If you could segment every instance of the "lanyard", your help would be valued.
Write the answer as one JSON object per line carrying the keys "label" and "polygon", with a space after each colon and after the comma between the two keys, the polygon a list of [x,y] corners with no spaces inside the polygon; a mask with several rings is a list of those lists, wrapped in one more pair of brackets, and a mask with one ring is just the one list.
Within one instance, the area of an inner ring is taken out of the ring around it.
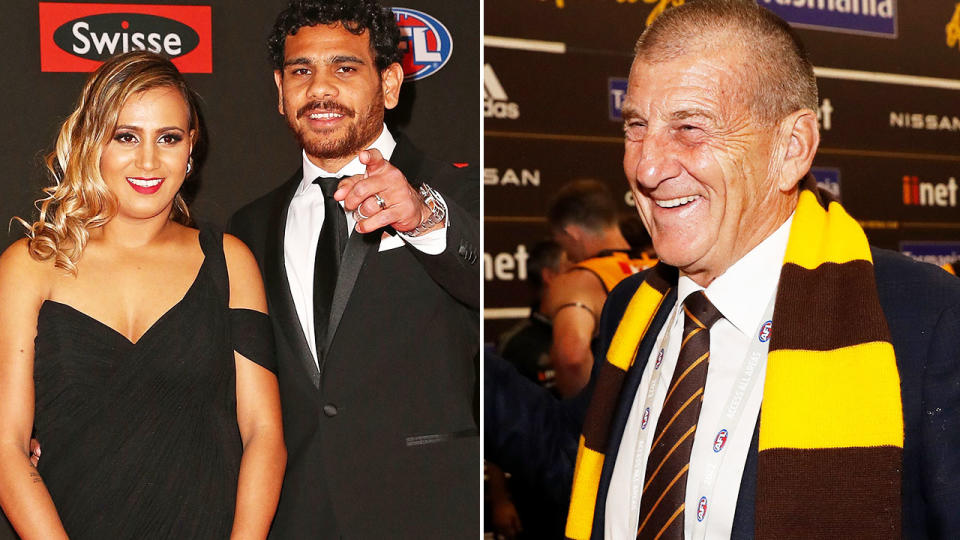
{"label": "lanyard", "polygon": [[[760,325],[752,335],[738,375],[725,404],[718,429],[710,431],[715,434],[713,451],[704,464],[704,475],[697,492],[700,496],[696,510],[694,538],[701,539],[706,535],[707,513],[718,473],[726,455],[726,442],[731,435],[731,430],[738,426],[748,397],[758,382],[760,362],[766,357],[769,346],[775,297],[775,292],[770,298]],[[673,325],[681,309],[675,309],[658,346],[658,351],[644,402],[640,432],[634,462],[631,489],[631,509],[638,508],[645,472],[642,460],[650,454],[645,444],[650,431],[648,421],[661,374],[660,368]],[[698,425],[697,434],[707,433]],[[633,518],[639,520],[639,511]]]}

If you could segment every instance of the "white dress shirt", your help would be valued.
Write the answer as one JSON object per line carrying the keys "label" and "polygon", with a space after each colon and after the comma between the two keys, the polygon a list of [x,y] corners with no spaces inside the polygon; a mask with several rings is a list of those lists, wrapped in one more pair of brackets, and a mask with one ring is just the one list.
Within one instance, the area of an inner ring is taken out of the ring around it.
{"label": "white dress shirt", "polygon": [[[304,150],[302,154],[303,168],[303,177],[290,203],[285,225],[284,250],[284,263],[290,289],[301,325],[312,355],[317,362],[313,301],[314,267],[318,240],[325,217],[324,196],[320,187],[312,182],[321,175],[326,177],[349,176],[364,173],[366,169],[357,156],[338,171],[325,171],[311,162]],[[417,237],[410,237],[401,233],[396,235],[422,252],[433,255],[441,253],[446,249],[446,227]],[[369,148],[379,150],[386,160],[390,160],[397,143],[385,125],[379,136]],[[402,242],[389,238],[381,241],[380,251],[401,246]],[[353,233],[356,222],[351,212],[346,212],[348,235]],[[419,183],[417,179],[407,179],[412,183]]]}
{"label": "white dress shirt", "polygon": [[[698,504],[702,496],[707,496],[708,502],[704,519],[706,539],[730,538],[741,479],[761,404],[767,356],[762,355],[757,368],[758,379],[747,395],[742,414],[736,425],[724,425],[721,416],[739,377],[753,337],[764,321],[764,315],[776,290],[793,216],[784,224],[704,289],[686,276],[679,277],[677,300],[667,322],[661,330],[644,370],[617,454],[605,509],[605,538],[610,539],[635,539],[639,523],[639,494],[642,490],[648,455],[658,419],[678,358],[684,322],[681,303],[691,293],[702,290],[723,316],[710,330],[710,358],[702,406],[692,449],[686,487],[684,521],[685,538],[694,538]],[[714,442],[721,428],[729,431],[723,450],[726,454],[716,474],[712,493],[701,493],[701,487],[715,455]],[[666,343],[657,386],[652,399],[643,447],[639,447],[643,411],[657,357],[666,334]]]}

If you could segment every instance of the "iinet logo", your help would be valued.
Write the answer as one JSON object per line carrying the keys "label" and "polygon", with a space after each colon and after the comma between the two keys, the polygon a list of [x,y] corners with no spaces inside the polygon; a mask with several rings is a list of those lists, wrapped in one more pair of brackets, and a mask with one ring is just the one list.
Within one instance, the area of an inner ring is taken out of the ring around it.
{"label": "iinet logo", "polygon": [[903,204],[913,206],[957,207],[957,192],[958,184],[953,176],[946,182],[937,183],[931,182],[920,182],[917,176],[904,176],[903,177]]}

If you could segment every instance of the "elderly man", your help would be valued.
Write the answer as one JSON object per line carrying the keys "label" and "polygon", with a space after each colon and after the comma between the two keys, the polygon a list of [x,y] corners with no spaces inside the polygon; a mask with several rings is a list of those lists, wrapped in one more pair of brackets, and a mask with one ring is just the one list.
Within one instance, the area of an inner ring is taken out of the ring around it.
{"label": "elderly man", "polygon": [[493,358],[486,365],[487,457],[560,494],[575,465],[566,534],[569,538],[837,538],[956,537],[960,531],[960,378],[960,283],[941,270],[869,245],[857,222],[819,192],[808,172],[818,145],[816,83],[802,46],[783,21],[749,1],[701,0],[665,12],[638,40],[625,102],[625,172],[662,264],[623,281],[608,297],[601,320],[599,355],[586,392],[559,406],[533,392]]}

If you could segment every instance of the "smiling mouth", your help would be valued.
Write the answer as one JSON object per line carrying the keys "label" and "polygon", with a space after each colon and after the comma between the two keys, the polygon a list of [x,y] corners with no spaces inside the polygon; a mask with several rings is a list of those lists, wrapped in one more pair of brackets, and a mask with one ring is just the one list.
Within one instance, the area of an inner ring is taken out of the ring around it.
{"label": "smiling mouth", "polygon": [[335,101],[329,100],[324,101],[313,101],[306,104],[297,111],[297,117],[301,118],[305,116],[312,120],[327,121],[338,120],[344,117],[352,117],[354,114],[353,110]]}
{"label": "smiling mouth", "polygon": [[685,205],[701,198],[700,194],[665,200],[654,200],[656,205],[661,208],[673,208]]}
{"label": "smiling mouth", "polygon": [[141,178],[143,177],[126,177],[127,181],[136,192],[149,195],[156,193],[160,188],[165,179],[161,177]]}
{"label": "smiling mouth", "polygon": [[136,186],[144,188],[151,188],[159,185],[163,180],[163,178],[147,178],[131,177],[127,177],[127,181]]}
{"label": "smiling mouth", "polygon": [[328,112],[316,112],[308,115],[308,118],[314,120],[333,120],[342,118],[344,115],[340,113]]}

